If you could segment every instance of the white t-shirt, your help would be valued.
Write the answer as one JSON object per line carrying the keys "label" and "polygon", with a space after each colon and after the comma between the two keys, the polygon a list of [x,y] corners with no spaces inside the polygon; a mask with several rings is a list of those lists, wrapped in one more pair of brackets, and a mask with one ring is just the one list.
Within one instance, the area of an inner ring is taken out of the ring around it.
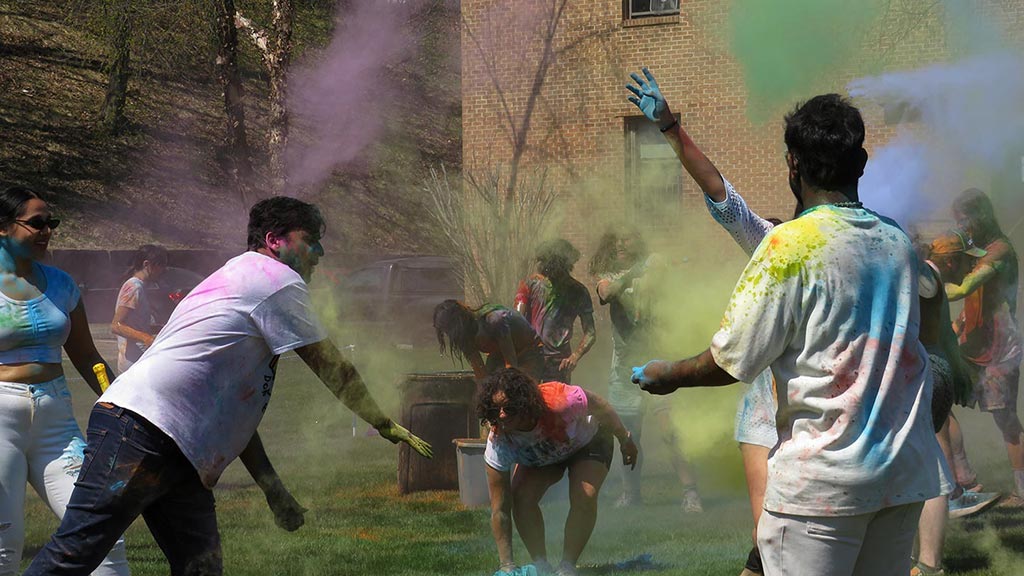
{"label": "white t-shirt", "polygon": [[205,486],[213,487],[227,465],[239,455],[254,434],[272,394],[278,354],[324,340],[327,335],[314,316],[307,287],[298,273],[277,260],[252,251],[233,258],[203,281],[180,302],[152,345],[128,371],[118,377],[98,401],[112,403],[137,413],[170,436],[197,470]]}
{"label": "white t-shirt", "polygon": [[493,427],[488,436],[484,456],[485,464],[498,471],[510,471],[516,463],[529,467],[542,467],[565,461],[576,452],[591,442],[598,432],[599,423],[590,417],[586,392],[580,387],[552,381],[538,385],[547,410],[533,430],[526,431],[505,430],[499,434]]}
{"label": "white t-shirt", "polygon": [[[150,306],[143,281],[133,276],[124,282],[119,292],[116,307],[122,307],[128,310],[121,322],[129,327],[147,334],[152,332],[152,315]],[[124,372],[136,361],[140,358],[145,349],[142,342],[119,335],[117,339],[118,345],[118,372]]]}
{"label": "white t-shirt", "polygon": [[738,380],[749,381],[770,366],[777,385],[779,443],[770,456],[764,508],[777,513],[817,516],[840,516],[867,513],[887,507],[926,500],[949,490],[945,463],[933,434],[930,411],[931,393],[926,352],[918,340],[919,320],[917,260],[907,236],[893,223],[863,209],[821,206],[771,230],[755,251],[735,290],[710,350],[719,366]]}

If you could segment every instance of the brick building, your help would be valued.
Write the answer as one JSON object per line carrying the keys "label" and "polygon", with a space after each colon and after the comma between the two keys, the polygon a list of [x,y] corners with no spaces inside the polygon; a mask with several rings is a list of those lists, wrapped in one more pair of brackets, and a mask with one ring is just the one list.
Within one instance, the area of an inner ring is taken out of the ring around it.
{"label": "brick building", "polygon": [[[695,216],[685,227],[729,243],[707,221],[699,189],[681,170],[669,146],[628,101],[624,86],[630,72],[646,66],[656,72],[663,91],[693,138],[761,215],[787,217],[794,206],[786,181],[781,115],[806,93],[767,113],[768,122],[751,121],[742,69],[730,51],[727,31],[732,0],[462,0],[463,164],[466,171],[517,161],[525,167],[544,165],[553,173],[565,209],[559,232],[582,248],[586,257],[605,223],[623,219],[679,237],[679,217]],[[815,93],[845,90],[845,84],[868,68],[877,71],[904,69],[951,59],[958,39],[948,37],[941,3],[918,2],[932,9],[914,10],[912,0],[892,0],[879,30],[864,35],[863,61],[820,81]],[[980,0],[971,4],[974,10],[998,22],[1018,43],[1024,36],[1024,3],[1017,0]],[[868,150],[885,143],[895,133],[879,106],[862,106],[868,126]],[[1020,195],[1022,166],[1018,164],[992,176],[992,188],[1016,187]]]}

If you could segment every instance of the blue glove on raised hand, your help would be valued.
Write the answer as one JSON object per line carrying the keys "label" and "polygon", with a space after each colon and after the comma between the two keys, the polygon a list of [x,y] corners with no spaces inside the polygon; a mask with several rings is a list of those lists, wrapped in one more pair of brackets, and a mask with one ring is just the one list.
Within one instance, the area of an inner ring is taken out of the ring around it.
{"label": "blue glove on raised hand", "polygon": [[636,105],[645,116],[652,121],[658,122],[668,106],[652,73],[645,66],[642,71],[647,80],[641,78],[636,72],[629,74],[637,85],[629,84],[625,85],[635,96],[628,97],[629,101]]}
{"label": "blue glove on raised hand", "polygon": [[632,382],[648,393],[660,395],[668,394],[675,391],[677,386],[663,380],[670,374],[672,363],[667,361],[659,360],[652,360],[642,366],[632,368]]}

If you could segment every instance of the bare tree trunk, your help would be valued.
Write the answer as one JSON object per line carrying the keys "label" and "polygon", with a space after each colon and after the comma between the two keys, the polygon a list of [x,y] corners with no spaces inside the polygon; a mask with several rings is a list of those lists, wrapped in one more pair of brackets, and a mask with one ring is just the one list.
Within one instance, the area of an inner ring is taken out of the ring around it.
{"label": "bare tree trunk", "polygon": [[261,54],[269,75],[269,111],[270,115],[267,139],[270,165],[275,193],[283,192],[287,184],[287,178],[284,158],[288,140],[289,120],[287,102],[287,67],[290,61],[292,45],[292,32],[295,6],[292,0],[272,0],[272,10],[271,35],[259,28],[250,20],[236,11],[235,25],[248,31],[253,42]]}
{"label": "bare tree trunk", "polygon": [[119,132],[125,123],[124,108],[125,110],[128,81],[130,73],[130,47],[131,27],[128,1],[121,1],[114,4],[109,15],[111,23],[111,52],[107,67],[108,77],[108,84],[103,104],[100,113],[101,123],[105,130],[112,134]]}
{"label": "bare tree trunk", "polygon": [[244,208],[248,209],[255,199],[253,187],[253,172],[250,150],[246,137],[245,120],[244,92],[238,68],[237,53],[238,44],[235,23],[236,12],[233,0],[222,0],[219,27],[219,46],[217,62],[219,69],[219,78],[222,85],[225,111],[227,122],[227,141],[231,164],[230,171],[234,184]]}
{"label": "bare tree trunk", "polygon": [[276,178],[275,187],[278,192],[283,192],[287,184],[287,177],[284,157],[289,135],[289,120],[287,104],[287,69],[290,59],[292,44],[292,32],[294,13],[294,5],[292,0],[274,0],[271,27],[272,34],[267,59],[269,74],[270,121],[268,135],[268,141],[271,167]]}

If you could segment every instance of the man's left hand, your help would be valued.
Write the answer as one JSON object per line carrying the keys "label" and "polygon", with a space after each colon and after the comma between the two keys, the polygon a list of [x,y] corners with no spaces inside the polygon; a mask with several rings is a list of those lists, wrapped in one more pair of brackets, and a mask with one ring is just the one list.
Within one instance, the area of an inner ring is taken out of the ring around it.
{"label": "man's left hand", "polygon": [[377,429],[382,437],[396,444],[400,442],[406,442],[411,448],[422,456],[428,458],[432,458],[433,454],[431,445],[413,434],[408,430],[400,425],[389,419],[387,423]]}
{"label": "man's left hand", "polygon": [[675,391],[678,387],[670,382],[666,381],[670,375],[671,371],[672,363],[667,361],[657,360],[653,360],[640,367],[633,367],[631,380],[634,384],[638,384],[640,388],[649,393],[659,395],[669,394]]}
{"label": "man's left hand", "polygon": [[276,525],[285,530],[291,532],[296,530],[304,524],[304,514],[307,510],[297,502],[288,490],[282,485],[278,485],[268,490],[265,495],[269,506],[274,514]]}

